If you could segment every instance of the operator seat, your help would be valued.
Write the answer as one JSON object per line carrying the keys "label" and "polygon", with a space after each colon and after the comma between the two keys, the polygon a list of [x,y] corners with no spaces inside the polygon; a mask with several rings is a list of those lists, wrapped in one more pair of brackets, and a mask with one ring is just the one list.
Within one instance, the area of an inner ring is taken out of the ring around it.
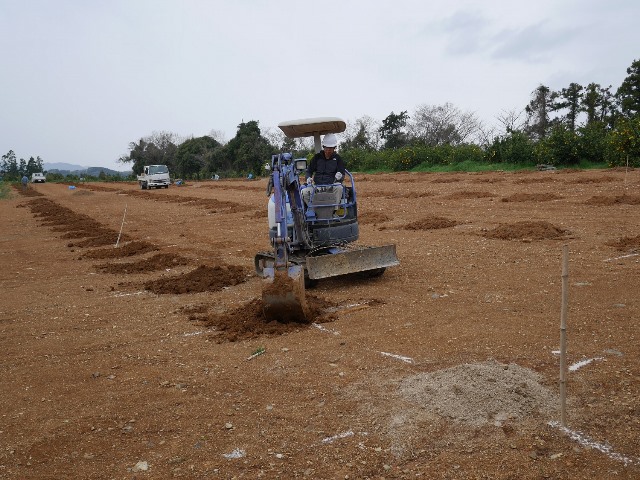
{"label": "operator seat", "polygon": [[337,207],[334,203],[334,196],[333,187],[329,185],[330,186],[323,186],[315,187],[310,199],[309,207],[313,209],[318,220],[328,220],[333,218],[333,213]]}

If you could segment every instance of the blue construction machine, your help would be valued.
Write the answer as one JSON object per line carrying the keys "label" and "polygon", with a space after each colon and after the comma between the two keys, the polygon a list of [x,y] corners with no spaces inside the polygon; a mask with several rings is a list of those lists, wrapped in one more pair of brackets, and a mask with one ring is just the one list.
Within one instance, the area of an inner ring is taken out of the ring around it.
{"label": "blue construction machine", "polygon": [[[333,189],[338,188],[339,184],[307,186],[300,178],[307,170],[307,158],[296,159],[289,153],[280,153],[272,157],[267,167],[270,171],[267,193],[269,200],[268,204],[269,238],[273,250],[258,253],[255,257],[256,272],[265,279],[262,297],[266,319],[284,322],[307,320],[307,308],[304,287],[311,287],[320,279],[351,274],[373,277],[383,274],[386,268],[399,264],[395,245],[367,246],[355,244],[359,237],[358,218],[358,199],[354,176],[347,170],[342,183],[342,196],[337,204]],[[313,137],[316,152],[321,151],[321,136],[330,133],[342,133],[346,128],[345,121],[334,117],[324,117],[283,122],[278,125],[288,138]],[[304,204],[302,193],[303,188],[311,188],[309,203]]]}

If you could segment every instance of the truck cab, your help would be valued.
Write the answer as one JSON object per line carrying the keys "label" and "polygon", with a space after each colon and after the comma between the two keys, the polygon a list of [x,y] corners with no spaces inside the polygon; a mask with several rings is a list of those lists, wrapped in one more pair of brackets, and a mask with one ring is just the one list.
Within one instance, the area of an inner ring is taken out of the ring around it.
{"label": "truck cab", "polygon": [[46,182],[46,178],[44,174],[41,172],[35,172],[37,173],[32,173],[31,180],[32,183],[44,183]]}
{"label": "truck cab", "polygon": [[162,188],[168,188],[170,183],[170,179],[168,167],[165,165],[148,165],[144,166],[142,174],[137,177],[141,189]]}

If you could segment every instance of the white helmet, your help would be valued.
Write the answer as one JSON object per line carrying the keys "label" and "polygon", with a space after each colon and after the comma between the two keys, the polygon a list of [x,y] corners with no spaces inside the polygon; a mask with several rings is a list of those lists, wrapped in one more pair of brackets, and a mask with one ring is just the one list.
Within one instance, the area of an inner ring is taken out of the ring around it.
{"label": "white helmet", "polygon": [[322,142],[323,147],[333,147],[333,148],[337,147],[337,138],[335,134],[331,133],[325,135]]}

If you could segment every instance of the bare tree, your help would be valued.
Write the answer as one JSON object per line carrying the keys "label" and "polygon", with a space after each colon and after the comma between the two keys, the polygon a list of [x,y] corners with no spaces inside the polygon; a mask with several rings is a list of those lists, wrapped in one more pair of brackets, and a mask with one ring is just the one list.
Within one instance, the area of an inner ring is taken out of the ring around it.
{"label": "bare tree", "polygon": [[409,125],[409,132],[411,137],[418,142],[431,146],[446,145],[457,145],[469,142],[481,132],[481,123],[473,112],[464,112],[448,102],[442,105],[421,105],[417,107]]}
{"label": "bare tree", "polygon": [[212,138],[218,142],[222,145],[226,144],[227,142],[226,136],[224,132],[220,130],[218,130],[212,129],[208,134],[208,136]]}
{"label": "bare tree", "polygon": [[171,144],[176,145],[182,143],[185,139],[180,138],[178,134],[166,131],[153,131],[148,137],[144,137],[146,142],[154,144],[158,149],[162,150],[166,150]]}
{"label": "bare tree", "polygon": [[353,121],[347,122],[347,127],[345,131],[342,135],[342,148],[359,148],[376,150],[382,145],[382,140],[380,131],[381,123],[369,116],[365,115]]}
{"label": "bare tree", "polygon": [[524,117],[524,110],[510,110],[508,111],[503,111],[497,118],[497,120],[502,127],[504,132],[508,134],[512,132],[519,131],[525,128],[526,124],[526,120]]}

